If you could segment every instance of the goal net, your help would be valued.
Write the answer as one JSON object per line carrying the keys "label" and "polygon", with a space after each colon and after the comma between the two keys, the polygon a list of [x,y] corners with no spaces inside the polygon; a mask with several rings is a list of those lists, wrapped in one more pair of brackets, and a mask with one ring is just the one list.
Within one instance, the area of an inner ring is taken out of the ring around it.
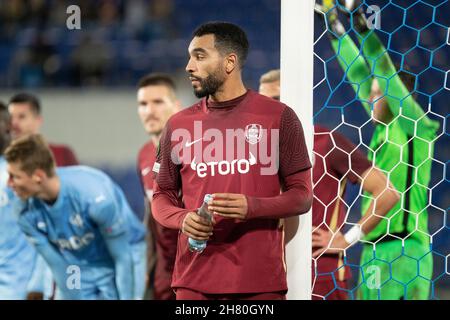
{"label": "goal net", "polygon": [[[450,195],[448,175],[449,143],[448,113],[450,100],[450,1],[371,0],[367,1],[317,1],[314,29],[314,98],[313,119],[315,128],[314,147],[314,168],[320,163],[324,172],[320,176],[314,175],[313,237],[321,231],[329,232],[332,236],[327,249],[313,257],[312,297],[322,299],[345,297],[352,299],[449,299],[450,281],[450,225],[448,212]],[[373,194],[377,186],[372,186],[361,173],[359,151],[387,178],[386,190],[395,190],[399,200],[387,209],[382,194]],[[379,219],[375,227],[361,234],[354,245],[342,250],[332,244],[341,235],[347,235],[354,226],[366,228],[359,223],[365,214],[370,214]],[[337,189],[333,197],[326,197],[319,193],[327,190],[324,184]],[[348,155],[338,157],[339,163],[333,162],[336,151]],[[351,142],[342,147],[339,136]],[[323,138],[327,147],[319,145],[317,141]],[[318,222],[315,210],[322,213]]]}

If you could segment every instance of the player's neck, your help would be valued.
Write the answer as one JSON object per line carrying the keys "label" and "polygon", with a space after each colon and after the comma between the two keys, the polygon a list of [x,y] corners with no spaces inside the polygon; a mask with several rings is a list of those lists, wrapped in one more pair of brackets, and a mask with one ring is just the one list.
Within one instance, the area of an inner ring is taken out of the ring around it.
{"label": "player's neck", "polygon": [[151,136],[151,140],[154,146],[157,147],[159,145],[160,137],[161,139],[161,134],[154,134]]}
{"label": "player's neck", "polygon": [[44,182],[42,184],[42,191],[39,196],[40,199],[46,202],[51,204],[55,203],[57,199],[60,192],[60,181],[59,177],[55,174],[54,176],[49,178]]}
{"label": "player's neck", "polygon": [[229,78],[223,84],[216,92],[208,97],[208,101],[218,102],[222,102],[232,100],[245,94],[247,91],[242,81],[240,74]]}

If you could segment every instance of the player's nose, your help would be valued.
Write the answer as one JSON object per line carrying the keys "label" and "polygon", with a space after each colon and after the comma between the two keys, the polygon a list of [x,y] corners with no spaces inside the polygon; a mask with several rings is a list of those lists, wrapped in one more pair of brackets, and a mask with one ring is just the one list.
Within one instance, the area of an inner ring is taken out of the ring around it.
{"label": "player's nose", "polygon": [[7,182],[8,187],[13,188],[14,186],[14,182],[11,176],[9,174]]}
{"label": "player's nose", "polygon": [[19,131],[20,129],[20,121],[16,120],[12,120],[11,123],[11,125],[10,126],[13,131]]}
{"label": "player's nose", "polygon": [[152,115],[154,111],[154,107],[150,104],[149,103],[146,107],[146,112],[147,116],[148,116]]}
{"label": "player's nose", "polygon": [[195,64],[192,58],[190,58],[187,64],[185,69],[187,73],[192,74],[195,70]]}

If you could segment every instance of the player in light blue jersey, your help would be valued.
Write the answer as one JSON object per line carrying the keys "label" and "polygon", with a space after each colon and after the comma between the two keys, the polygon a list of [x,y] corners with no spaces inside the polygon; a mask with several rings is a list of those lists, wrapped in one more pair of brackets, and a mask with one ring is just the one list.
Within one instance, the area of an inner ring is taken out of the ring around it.
{"label": "player in light blue jersey", "polygon": [[42,273],[45,269],[45,262],[38,258],[36,251],[27,241],[23,233],[18,226],[17,220],[14,216],[12,210],[11,202],[14,196],[11,189],[7,187],[8,174],[6,167],[6,161],[2,155],[4,150],[10,142],[10,121],[8,112],[5,106],[0,103],[0,300],[20,300],[29,298],[31,293],[36,297],[42,297],[44,290],[44,283]]}
{"label": "player in light blue jersey", "polygon": [[9,185],[20,199],[13,204],[18,216],[19,225],[50,267],[57,285],[58,293],[62,299],[141,299],[144,293],[145,279],[145,228],[136,217],[129,206],[121,189],[105,174],[98,170],[84,166],[75,166],[56,169],[53,157],[46,143],[40,135],[30,135],[13,141],[4,153],[8,163]]}
{"label": "player in light blue jersey", "polygon": [[3,157],[0,157],[0,251],[0,300],[17,300],[26,299],[28,291],[28,286],[31,280],[37,256],[36,251],[27,241],[24,234],[20,229],[15,218],[14,218],[11,206],[11,200],[13,196],[10,190],[6,187],[8,176],[6,169],[6,162]]}

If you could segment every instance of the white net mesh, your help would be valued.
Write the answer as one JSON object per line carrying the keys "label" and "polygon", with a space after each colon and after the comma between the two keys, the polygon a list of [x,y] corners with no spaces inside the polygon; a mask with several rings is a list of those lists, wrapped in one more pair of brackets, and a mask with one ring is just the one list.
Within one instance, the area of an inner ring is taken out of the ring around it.
{"label": "white net mesh", "polygon": [[[351,299],[443,299],[449,297],[446,288],[450,283],[448,262],[450,249],[448,213],[449,201],[447,168],[448,162],[448,102],[450,97],[449,68],[450,54],[449,1],[393,1],[317,1],[314,52],[315,61],[314,100],[315,147],[314,152],[315,169],[321,172],[314,175],[315,200],[313,211],[316,221],[312,232],[324,237],[326,231],[331,238],[327,245],[328,251],[319,252],[313,260],[313,298],[332,299],[347,296]],[[381,219],[372,230],[368,230],[359,243],[342,251],[338,245],[340,234],[346,234],[368,212]],[[364,178],[355,153],[363,153],[388,180],[382,194],[368,192],[376,189]],[[386,210],[389,201],[385,197],[389,190],[396,190],[399,196],[398,202]],[[335,139],[341,135],[353,143],[343,149]],[[333,196],[323,197],[324,191],[335,190]],[[345,153],[347,157],[336,157],[336,153]],[[327,127],[318,130],[318,124]],[[376,211],[369,207],[373,203]]]}

